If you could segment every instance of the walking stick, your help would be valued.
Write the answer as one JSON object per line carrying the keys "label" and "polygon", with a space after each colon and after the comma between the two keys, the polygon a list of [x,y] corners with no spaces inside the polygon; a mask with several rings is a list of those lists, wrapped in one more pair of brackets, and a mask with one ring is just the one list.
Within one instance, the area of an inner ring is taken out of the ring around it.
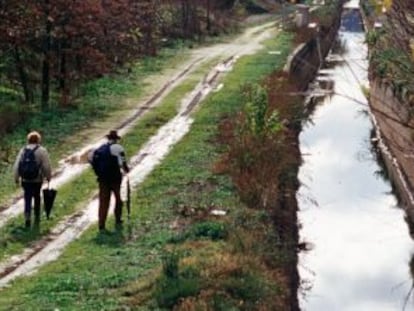
{"label": "walking stick", "polygon": [[127,203],[126,201],[127,215],[129,221],[131,217],[131,195],[130,182],[128,174],[127,177],[127,184],[126,182],[127,190]]}

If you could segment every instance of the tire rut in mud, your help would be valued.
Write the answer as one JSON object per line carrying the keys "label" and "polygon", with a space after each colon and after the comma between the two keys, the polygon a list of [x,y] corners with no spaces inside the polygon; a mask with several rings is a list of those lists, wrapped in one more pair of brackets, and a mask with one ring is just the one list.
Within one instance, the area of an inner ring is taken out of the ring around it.
{"label": "tire rut in mud", "polygon": [[[26,275],[33,272],[41,266],[57,258],[66,246],[68,244],[82,234],[90,225],[96,221],[95,216],[98,202],[97,195],[94,195],[85,208],[70,215],[57,224],[50,232],[27,248],[22,253],[0,263],[0,289],[6,286],[11,281],[18,277]],[[236,59],[235,56],[231,56],[222,63],[216,66],[193,91],[191,97],[187,99],[182,108],[176,116],[166,124],[160,128],[161,138],[158,139],[158,144],[165,146],[164,141],[169,141],[171,145],[175,144],[183,137],[182,132],[174,142],[168,137],[174,135],[174,130],[176,126],[180,126],[181,119],[186,118],[189,131],[190,117],[191,113],[208,93],[213,89],[221,73],[230,70]],[[152,138],[157,137],[157,134],[150,138],[146,146],[148,150],[147,152],[144,147],[136,156],[132,157],[130,162],[131,172],[139,168],[140,164],[145,165],[145,160],[154,163],[154,159],[148,159],[152,157],[159,160],[169,152],[168,147],[161,156],[152,154],[151,150],[157,149],[157,138],[152,143]],[[178,120],[175,125],[168,128],[169,124],[173,124],[176,119]],[[139,178],[135,185],[144,180],[144,178]],[[152,166],[148,173],[154,168],[156,164]],[[164,127],[164,133],[161,132]]]}
{"label": "tire rut in mud", "polygon": [[[193,62],[172,79],[167,81],[161,88],[144,103],[139,106],[134,113],[115,128],[119,131],[131,125],[141,117],[148,111],[155,107],[158,103],[157,100],[159,100],[169,88],[182,79],[189,73],[192,68],[203,60],[203,58],[199,58]],[[53,187],[59,187],[70,180],[80,172],[74,170],[74,166],[79,164],[79,162],[86,162],[87,155],[94,147],[102,142],[102,139],[97,142],[92,143],[78,151],[59,161],[59,163],[64,163],[53,173],[52,182],[57,179],[59,182],[54,182]],[[4,226],[5,223],[20,213],[17,209],[22,211],[23,201],[23,193],[9,200],[10,204],[6,206],[0,206],[0,227]],[[82,171],[87,168],[87,165],[83,165],[86,167],[80,168]],[[7,212],[11,209],[17,210],[14,212]],[[60,179],[64,179],[61,182]]]}

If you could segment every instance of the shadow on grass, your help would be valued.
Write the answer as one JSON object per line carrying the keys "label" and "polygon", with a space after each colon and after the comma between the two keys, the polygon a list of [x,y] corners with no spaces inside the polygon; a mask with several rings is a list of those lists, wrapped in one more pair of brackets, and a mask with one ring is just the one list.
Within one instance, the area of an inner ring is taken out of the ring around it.
{"label": "shadow on grass", "polygon": [[112,247],[119,247],[125,244],[126,240],[125,235],[125,230],[128,234],[128,230],[127,226],[121,226],[123,227],[118,227],[113,231],[108,230],[98,231],[95,238],[94,237],[94,242],[98,245],[104,245]]}
{"label": "shadow on grass", "polygon": [[42,236],[41,227],[40,229],[40,224],[36,223],[31,228],[27,228],[22,224],[15,224],[11,229],[8,237],[11,242],[18,242],[27,243],[35,240]]}

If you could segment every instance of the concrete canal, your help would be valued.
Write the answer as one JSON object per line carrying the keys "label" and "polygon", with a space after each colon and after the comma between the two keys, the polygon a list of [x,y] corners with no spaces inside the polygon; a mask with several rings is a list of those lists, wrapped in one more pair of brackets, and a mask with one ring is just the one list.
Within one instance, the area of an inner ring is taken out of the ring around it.
{"label": "concrete canal", "polygon": [[[379,311],[414,310],[414,300],[412,296],[414,270],[411,266],[414,244],[410,236],[404,212],[400,207],[390,185],[378,163],[371,135],[373,127],[363,90],[367,83],[367,49],[358,11],[354,9],[356,3],[349,3],[345,6],[337,45],[328,56],[326,65],[319,73],[317,80],[322,87],[330,86],[329,94],[319,98],[311,116],[303,128],[300,138],[300,145],[303,161],[299,174],[301,185],[297,195],[299,206],[300,240],[308,245],[309,249],[300,253],[298,268],[302,285],[300,297],[300,306],[303,311],[337,310],[342,311]],[[325,93],[316,87],[315,94]]]}

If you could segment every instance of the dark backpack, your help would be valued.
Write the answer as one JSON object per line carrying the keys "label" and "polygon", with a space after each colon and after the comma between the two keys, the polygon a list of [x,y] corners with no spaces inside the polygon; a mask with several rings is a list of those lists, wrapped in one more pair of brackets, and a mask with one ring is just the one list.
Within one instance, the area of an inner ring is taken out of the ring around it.
{"label": "dark backpack", "polygon": [[99,180],[107,181],[112,179],[113,170],[112,167],[113,157],[110,151],[110,143],[105,143],[95,150],[92,155],[91,164],[94,171]]}
{"label": "dark backpack", "polygon": [[36,161],[35,155],[35,151],[40,147],[36,145],[36,147],[32,149],[27,147],[25,148],[23,153],[20,159],[19,164],[18,171],[20,176],[25,180],[31,180],[35,179],[39,176],[40,166]]}

